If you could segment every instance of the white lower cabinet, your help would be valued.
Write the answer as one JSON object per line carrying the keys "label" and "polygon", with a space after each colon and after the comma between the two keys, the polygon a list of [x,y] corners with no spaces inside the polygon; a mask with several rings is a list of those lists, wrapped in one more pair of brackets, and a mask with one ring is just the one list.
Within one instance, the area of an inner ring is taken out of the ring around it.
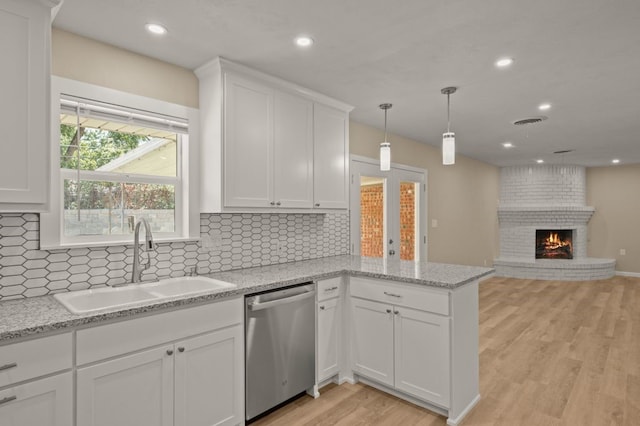
{"label": "white lower cabinet", "polygon": [[244,369],[243,338],[243,330],[241,324],[230,328],[190,339],[176,345],[177,349],[175,357],[175,426],[216,425],[235,425],[241,423],[242,416],[238,417],[238,413],[244,414],[244,390],[243,373]]}
{"label": "white lower cabinet", "polygon": [[166,426],[203,426],[244,424],[244,365],[243,300],[239,298],[85,329],[77,331],[77,426],[138,426],[143,425]]}
{"label": "white lower cabinet", "polygon": [[77,425],[94,426],[128,425],[132,426],[145,424],[163,426],[173,425],[173,358],[167,353],[173,350],[173,345],[150,350],[104,362],[77,370]]}
{"label": "white lower cabinet", "polygon": [[[359,293],[359,288],[351,288],[352,359],[353,371],[357,374],[363,376],[407,394],[448,409],[450,402],[450,318],[448,317],[395,304],[353,297],[353,293]],[[391,287],[387,289],[381,288],[382,297],[399,299],[404,296],[398,287]],[[365,291],[374,294],[369,286]],[[415,298],[406,303],[414,303]]]}
{"label": "white lower cabinet", "polygon": [[352,340],[353,370],[358,373],[390,386],[394,385],[393,369],[394,365],[393,320],[390,306],[381,303],[352,298],[351,302],[352,310]]}
{"label": "white lower cabinet", "polygon": [[73,424],[72,373],[69,372],[33,381],[0,390],[0,425],[5,426],[68,426]]}
{"label": "white lower cabinet", "polygon": [[234,425],[241,421],[235,416],[242,408],[237,397],[241,384],[242,370],[242,331],[240,325],[157,348],[78,369],[77,377],[78,391],[78,425],[96,426],[127,425],[133,426],[146,424],[163,426],[212,425]]}
{"label": "white lower cabinet", "polygon": [[317,318],[318,318],[317,345],[318,348],[316,366],[317,364],[317,381],[321,382],[339,373],[340,365],[340,340],[342,324],[341,317],[341,304],[339,298],[333,298],[318,303]]}

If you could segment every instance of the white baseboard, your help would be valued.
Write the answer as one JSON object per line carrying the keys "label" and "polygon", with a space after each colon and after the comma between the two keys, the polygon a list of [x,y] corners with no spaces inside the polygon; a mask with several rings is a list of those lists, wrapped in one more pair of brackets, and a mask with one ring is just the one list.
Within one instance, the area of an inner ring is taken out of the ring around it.
{"label": "white baseboard", "polygon": [[640,278],[640,273],[634,272],[616,271],[615,270],[615,275],[619,276],[636,277]]}
{"label": "white baseboard", "polygon": [[454,418],[448,418],[447,421],[447,425],[452,426],[456,426],[460,424],[464,418],[473,408],[480,400],[480,395],[477,395],[454,420]]}

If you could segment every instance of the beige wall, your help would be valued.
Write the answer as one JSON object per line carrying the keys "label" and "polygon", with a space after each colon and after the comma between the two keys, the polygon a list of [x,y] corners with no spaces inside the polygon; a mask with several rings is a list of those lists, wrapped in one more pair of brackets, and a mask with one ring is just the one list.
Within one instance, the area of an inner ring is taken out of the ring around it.
{"label": "beige wall", "polygon": [[[499,171],[498,167],[457,155],[455,166],[441,166],[441,151],[437,148],[391,134],[389,138],[392,148],[392,162],[428,169],[428,260],[434,262],[454,263],[480,266],[491,265],[498,252],[497,208],[499,185]],[[380,141],[385,137],[381,130],[352,121],[350,125],[350,151],[353,154],[377,159]],[[432,228],[430,222],[435,218],[438,222],[438,228]]]}
{"label": "beige wall", "polygon": [[58,76],[97,85],[190,107],[198,108],[198,80],[193,71],[145,56],[54,28],[52,36],[52,74]]}
{"label": "beige wall", "polygon": [[[596,167],[587,169],[587,205],[595,207],[595,212],[588,225],[588,253],[589,257],[615,258],[617,262],[616,267],[617,271],[640,273],[640,165],[628,165],[630,166]],[[620,249],[626,249],[626,255],[620,255]]]}

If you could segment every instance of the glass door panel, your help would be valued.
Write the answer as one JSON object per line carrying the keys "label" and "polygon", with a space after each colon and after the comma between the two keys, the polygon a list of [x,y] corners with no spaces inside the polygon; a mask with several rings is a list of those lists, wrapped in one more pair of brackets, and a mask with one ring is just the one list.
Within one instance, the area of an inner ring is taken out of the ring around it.
{"label": "glass door panel", "polygon": [[370,257],[384,257],[385,249],[385,241],[387,217],[387,213],[386,178],[364,175],[360,177],[360,255]]}
{"label": "glass door panel", "polygon": [[402,181],[400,183],[399,227],[400,257],[401,260],[415,260],[419,258],[419,248],[417,245],[417,237],[419,234],[419,230],[417,218],[418,212],[418,199],[419,183]]}

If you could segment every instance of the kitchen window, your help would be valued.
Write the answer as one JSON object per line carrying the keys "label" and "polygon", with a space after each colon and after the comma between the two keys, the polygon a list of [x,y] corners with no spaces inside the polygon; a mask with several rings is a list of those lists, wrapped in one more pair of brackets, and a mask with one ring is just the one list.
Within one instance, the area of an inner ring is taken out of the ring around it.
{"label": "kitchen window", "polygon": [[91,90],[65,90],[66,79],[61,79],[59,94],[54,89],[52,121],[52,170],[51,213],[42,215],[41,248],[132,243],[134,224],[141,218],[147,219],[157,240],[184,240],[198,237],[199,217],[193,188],[189,186],[190,167],[189,152],[193,155],[194,147],[190,145],[193,124],[185,114],[175,115],[175,108],[170,108],[163,102],[76,82],[70,85],[82,89],[90,86]]}

